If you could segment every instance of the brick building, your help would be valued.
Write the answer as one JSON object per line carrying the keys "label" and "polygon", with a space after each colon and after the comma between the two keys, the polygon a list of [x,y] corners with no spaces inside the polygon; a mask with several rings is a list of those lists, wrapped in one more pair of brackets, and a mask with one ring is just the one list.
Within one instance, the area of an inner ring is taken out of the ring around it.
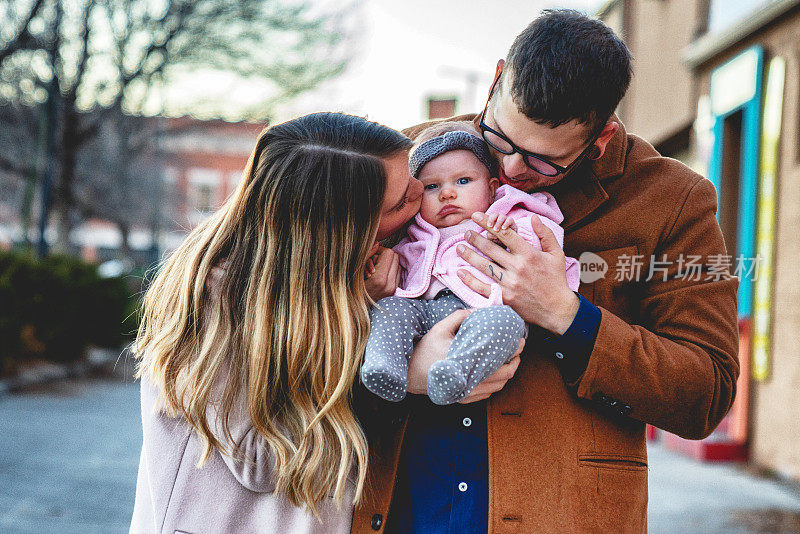
{"label": "brick building", "polygon": [[[161,121],[160,126],[152,129],[160,138],[158,142],[158,166],[163,177],[163,184],[154,201],[162,203],[159,207],[165,222],[159,230],[155,250],[153,246],[151,221],[143,220],[141,225],[133,227],[129,239],[130,249],[137,261],[146,263],[154,260],[152,251],[162,254],[178,246],[189,230],[222,205],[237,185],[260,132],[265,127],[262,123],[230,122],[219,120],[202,120],[189,117],[145,119]],[[83,257],[92,261],[100,261],[115,256],[121,242],[121,236],[113,222],[92,219],[82,223],[73,236],[73,242],[80,247]]]}
{"label": "brick building", "polygon": [[456,97],[429,97],[427,100],[427,118],[428,120],[451,117],[456,115],[457,105],[458,101]]}
{"label": "brick building", "polygon": [[168,133],[159,146],[164,156],[165,181],[176,186],[182,200],[175,211],[176,221],[181,227],[192,227],[209,214],[219,208],[237,185],[260,132],[264,129],[264,124],[239,122],[235,123],[218,120],[205,121],[186,117],[167,119],[166,129]]}
{"label": "brick building", "polygon": [[800,143],[800,0],[610,0],[597,15],[616,30],[627,43],[635,59],[634,79],[618,113],[628,130],[646,138],[664,154],[681,159],[714,182],[718,192],[718,215],[730,256],[751,260],[751,267],[739,272],[740,361],[742,369],[735,408],[716,434],[699,444],[689,444],[668,436],[665,441],[689,453],[707,458],[744,456],[756,464],[793,479],[800,479],[800,419],[797,415],[800,399],[800,282],[794,270],[800,242]]}

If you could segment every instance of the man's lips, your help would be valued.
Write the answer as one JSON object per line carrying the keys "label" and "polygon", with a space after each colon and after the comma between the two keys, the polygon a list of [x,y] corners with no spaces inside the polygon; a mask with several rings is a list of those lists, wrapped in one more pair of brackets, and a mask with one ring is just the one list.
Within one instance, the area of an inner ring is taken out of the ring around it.
{"label": "man's lips", "polygon": [[515,179],[510,177],[506,175],[501,165],[498,169],[499,171],[499,178],[502,183],[509,183],[516,184],[530,181],[530,178],[524,177],[521,179]]}
{"label": "man's lips", "polygon": [[461,210],[460,209],[460,208],[456,206],[452,205],[445,205],[438,213],[438,217],[443,217],[456,212]]}

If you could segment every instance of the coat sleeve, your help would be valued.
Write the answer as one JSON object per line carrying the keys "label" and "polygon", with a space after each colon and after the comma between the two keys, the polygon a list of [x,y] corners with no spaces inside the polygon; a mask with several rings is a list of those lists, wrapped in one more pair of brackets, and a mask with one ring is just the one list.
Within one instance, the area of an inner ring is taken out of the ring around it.
{"label": "coat sleeve", "polygon": [[[585,373],[571,385],[580,397],[618,406],[622,404],[630,416],[686,438],[701,439],[709,435],[727,413],[734,399],[739,367],[738,363],[737,278],[730,275],[729,268],[714,268],[724,263],[726,252],[722,234],[716,219],[716,193],[711,181],[701,179],[690,187],[673,223],[665,228],[666,236],[653,257],[667,259],[667,276],[660,274],[641,284],[637,324],[631,325],[601,306],[601,320],[597,337]],[[684,276],[680,270],[680,256],[701,258],[702,276]]]}

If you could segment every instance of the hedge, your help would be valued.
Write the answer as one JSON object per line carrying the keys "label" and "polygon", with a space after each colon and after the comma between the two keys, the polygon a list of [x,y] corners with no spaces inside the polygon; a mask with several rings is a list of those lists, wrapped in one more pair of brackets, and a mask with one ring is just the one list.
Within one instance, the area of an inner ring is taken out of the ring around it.
{"label": "hedge", "polygon": [[89,345],[118,347],[135,334],[137,301],[136,292],[142,280],[127,280],[121,277],[105,278],[98,276],[96,266],[73,257],[53,255],[41,261],[25,253],[17,252],[0,252],[0,362],[6,371],[17,362],[28,359],[43,359],[59,362],[68,362],[80,359]]}

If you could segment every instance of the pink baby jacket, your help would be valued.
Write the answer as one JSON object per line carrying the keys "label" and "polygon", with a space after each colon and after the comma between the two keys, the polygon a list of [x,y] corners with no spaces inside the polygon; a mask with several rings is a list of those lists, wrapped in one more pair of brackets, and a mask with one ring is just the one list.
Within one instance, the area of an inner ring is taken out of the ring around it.
{"label": "pink baby jacket", "polygon": [[[423,219],[418,212],[408,231],[408,236],[392,249],[399,255],[402,269],[401,281],[395,293],[397,297],[416,298],[422,296],[427,290],[433,278],[437,279],[468,305],[477,308],[503,304],[501,288],[496,281],[473,267],[459,256],[455,249],[458,244],[463,244],[481,254],[465,240],[464,233],[442,240],[438,229]],[[526,193],[508,185],[503,185],[497,189],[494,201],[486,212],[487,216],[496,213],[513,218],[520,236],[541,251],[541,244],[531,225],[531,217],[536,216],[553,231],[559,244],[563,248],[563,230],[559,225],[563,220],[563,216],[553,196],[545,192]],[[462,282],[456,272],[464,267],[478,279],[490,285],[492,294],[487,298],[475,292]],[[574,291],[578,290],[580,271],[579,262],[574,258],[566,256],[565,264],[568,286]],[[467,228],[487,237],[488,232],[471,220],[465,221]]]}

